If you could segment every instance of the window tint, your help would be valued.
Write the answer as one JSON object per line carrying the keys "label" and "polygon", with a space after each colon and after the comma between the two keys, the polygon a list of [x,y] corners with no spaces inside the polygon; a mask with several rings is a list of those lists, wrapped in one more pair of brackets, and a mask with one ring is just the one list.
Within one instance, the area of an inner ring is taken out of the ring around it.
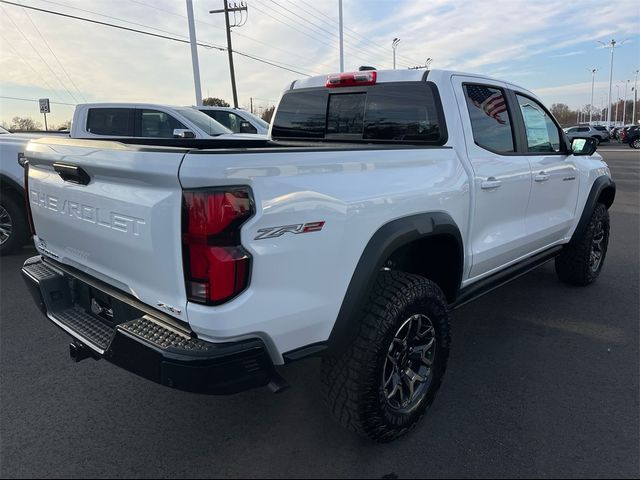
{"label": "window tint", "polygon": [[515,151],[511,121],[502,89],[480,85],[465,85],[464,89],[475,142],[480,146],[494,152],[507,153]]}
{"label": "window tint", "polygon": [[273,124],[272,137],[320,139],[326,138],[333,139],[376,141],[396,141],[410,143],[422,143],[443,144],[446,140],[446,130],[444,126],[444,120],[440,118],[437,94],[433,85],[426,82],[404,82],[400,83],[386,83],[344,92],[333,89],[294,90],[285,94],[280,102]]}
{"label": "window tint", "polygon": [[141,136],[144,137],[167,138],[173,138],[173,129],[187,129],[184,125],[172,116],[166,113],[154,110],[141,109]]}
{"label": "window tint", "polygon": [[214,136],[232,133],[229,129],[224,126],[208,113],[205,113],[192,108],[176,108],[175,110],[209,135]]}
{"label": "window tint", "polygon": [[569,128],[567,131],[567,133],[574,133],[578,131],[578,128],[576,127],[572,127],[574,128]]}
{"label": "window tint", "polygon": [[587,132],[589,131],[589,127],[580,127],[576,130],[579,132]]}
{"label": "window tint", "polygon": [[560,136],[558,128],[550,116],[538,102],[523,96],[517,95],[518,102],[522,113],[525,125],[528,147],[529,152],[560,152]]}
{"label": "window tint", "polygon": [[231,112],[223,111],[214,111],[214,118],[220,123],[235,133],[241,133],[241,123],[243,120],[241,117]]}
{"label": "window tint", "polygon": [[91,108],[88,113],[87,122],[87,131],[91,133],[99,135],[120,136],[134,136],[133,121],[133,109],[123,108]]}
{"label": "window tint", "polygon": [[361,137],[363,132],[366,94],[364,92],[352,94],[334,94],[329,96],[329,104],[327,118],[326,132],[328,135],[335,134],[352,134]]}
{"label": "window tint", "polygon": [[317,89],[319,90],[295,91],[289,92],[284,95],[279,104],[272,131],[272,137],[302,138],[315,139],[324,138],[325,132],[328,95],[327,89]]}

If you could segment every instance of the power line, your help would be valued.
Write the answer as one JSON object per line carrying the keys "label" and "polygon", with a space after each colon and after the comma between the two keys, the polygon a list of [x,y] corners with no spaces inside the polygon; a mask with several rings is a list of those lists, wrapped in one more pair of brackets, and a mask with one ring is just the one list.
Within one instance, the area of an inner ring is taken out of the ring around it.
{"label": "power line", "polygon": [[[189,43],[189,40],[178,38],[171,36],[150,32],[124,26],[64,13],[21,4],[5,0],[0,0],[0,3],[8,4],[67,18],[78,20],[100,25],[149,36],[182,43]],[[292,68],[288,68],[274,61],[246,53],[235,50],[236,54],[285,70],[305,76],[312,76],[308,74]],[[198,42],[197,44],[202,47],[222,51],[226,51],[226,47],[210,43]]]}
{"label": "power line", "polygon": [[[275,0],[270,0],[271,2],[295,17],[293,18],[280,12],[277,12],[289,19],[295,21],[299,19],[312,26],[316,29],[318,29],[313,32],[323,35],[326,33],[339,40],[339,35],[332,30],[328,30],[284,6]],[[344,41],[345,46],[354,51],[361,51],[361,52],[369,55],[378,57],[382,56],[386,56],[388,52],[381,53],[371,49],[370,40],[366,46],[362,46],[359,40],[357,45],[348,40]],[[364,58],[352,54],[351,56],[367,62],[371,62],[370,58]],[[304,12],[308,13],[308,11],[304,10],[299,5],[295,5]]]}
{"label": "power line", "polygon": [[[308,61],[308,57],[306,58],[292,51],[283,49],[245,34],[232,30],[232,34],[263,45],[282,52],[290,56],[294,56]],[[139,5],[157,10],[168,14],[186,19],[186,15],[171,11],[137,0],[129,0],[132,2]],[[212,28],[223,31],[226,30],[212,23],[200,20],[196,20],[196,24],[206,25]],[[101,15],[101,14],[94,13],[94,14]],[[48,0],[41,0],[46,1]]]}
{"label": "power line", "polygon": [[31,23],[39,35],[50,52],[53,56],[60,67],[63,71],[66,76],[76,90],[82,98],[85,103],[87,102],[86,98],[70,76],[66,69],[50,46],[46,39],[37,26],[26,9],[24,12]]}
{"label": "power line", "polygon": [[42,75],[42,74],[35,69],[26,59],[22,57],[12,44],[5,38],[7,37],[2,36],[4,41],[4,45],[8,45],[12,49],[14,53],[17,58],[28,66],[49,90],[53,95],[56,91]]}
{"label": "power line", "polygon": [[[295,4],[300,9],[320,20],[326,23],[330,23],[334,26],[337,25],[337,21],[304,0],[298,0],[295,3],[290,0],[289,1]],[[365,41],[371,48],[375,48],[385,55],[389,55],[386,48],[378,44],[373,43],[370,38],[365,37],[354,30],[344,25],[345,35],[351,36],[356,41],[360,42]],[[311,9],[330,21],[320,19],[318,16],[300,6],[298,2],[301,2]],[[411,63],[415,63],[408,57],[398,54],[397,57]]]}
{"label": "power line", "polygon": [[[0,95],[0,98],[5,99],[21,101],[35,102],[38,103],[40,99],[31,99],[19,97],[4,96]],[[76,104],[62,102],[50,101],[51,104],[55,104],[69,106],[76,106]]]}
{"label": "power line", "polygon": [[[27,42],[42,61],[45,65],[51,72],[58,81],[73,100],[78,103],[77,99],[69,90],[64,83],[59,77],[46,60],[39,52],[28,38],[4,8],[1,9],[5,12],[5,15],[11,22],[18,31]],[[2,3],[8,3],[7,1]]]}
{"label": "power line", "polygon": [[[275,17],[268,12],[257,7],[253,3],[252,8],[255,8],[262,13],[298,32],[311,38],[318,42],[330,47],[333,48],[334,46],[324,41],[324,33],[311,29],[308,30],[314,34],[314,35],[299,29],[287,21],[293,21],[296,22],[297,20],[279,10],[271,10],[287,20],[286,21]],[[337,41],[339,36],[320,27],[316,27],[328,33],[332,36],[331,40]],[[370,58],[366,59],[357,55],[352,55],[350,56],[370,63]],[[353,50],[365,50],[359,47],[348,44],[346,45]],[[316,25],[295,13],[294,13],[292,14],[312,25]],[[323,35],[323,40],[319,39],[316,35]],[[277,2],[276,5],[281,6]],[[284,10],[291,11],[285,8]],[[269,7],[262,5],[266,8]]]}

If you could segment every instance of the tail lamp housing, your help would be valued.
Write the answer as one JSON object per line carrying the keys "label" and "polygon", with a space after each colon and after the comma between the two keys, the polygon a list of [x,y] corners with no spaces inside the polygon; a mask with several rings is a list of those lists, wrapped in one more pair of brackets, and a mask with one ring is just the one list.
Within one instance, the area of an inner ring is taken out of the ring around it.
{"label": "tail lamp housing", "polygon": [[373,70],[369,71],[365,71],[334,74],[328,75],[325,84],[325,88],[334,88],[354,86],[362,86],[375,85],[377,80],[377,71]]}
{"label": "tail lamp housing", "polygon": [[231,299],[246,289],[249,283],[251,267],[251,256],[241,245],[240,230],[242,225],[255,214],[255,210],[252,193],[249,187],[241,186],[199,190],[188,190],[183,192],[183,242],[183,259],[187,297],[191,301],[207,305],[218,305]]}

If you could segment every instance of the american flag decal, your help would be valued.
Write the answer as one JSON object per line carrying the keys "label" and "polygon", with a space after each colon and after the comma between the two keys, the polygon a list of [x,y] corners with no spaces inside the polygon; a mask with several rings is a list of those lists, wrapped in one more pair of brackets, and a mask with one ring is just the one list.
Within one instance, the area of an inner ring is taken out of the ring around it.
{"label": "american flag decal", "polygon": [[466,87],[468,96],[475,106],[482,109],[486,115],[493,118],[500,124],[507,124],[500,116],[500,114],[506,111],[506,105],[504,97],[501,91],[482,86],[470,85]]}

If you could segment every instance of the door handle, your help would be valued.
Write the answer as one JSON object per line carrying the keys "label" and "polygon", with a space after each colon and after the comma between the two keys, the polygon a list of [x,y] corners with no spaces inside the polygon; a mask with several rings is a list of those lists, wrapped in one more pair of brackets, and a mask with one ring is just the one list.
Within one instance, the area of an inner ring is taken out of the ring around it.
{"label": "door handle", "polygon": [[90,176],[80,167],[74,165],[70,165],[58,163],[54,163],[53,166],[54,169],[62,179],[66,182],[74,183],[82,185],[88,185],[90,181]]}
{"label": "door handle", "polygon": [[494,177],[489,177],[489,178],[481,183],[481,188],[484,190],[491,190],[499,188],[501,186],[502,182]]}
{"label": "door handle", "polygon": [[541,172],[535,176],[535,181],[538,182],[544,182],[550,179],[550,175],[543,171]]}

